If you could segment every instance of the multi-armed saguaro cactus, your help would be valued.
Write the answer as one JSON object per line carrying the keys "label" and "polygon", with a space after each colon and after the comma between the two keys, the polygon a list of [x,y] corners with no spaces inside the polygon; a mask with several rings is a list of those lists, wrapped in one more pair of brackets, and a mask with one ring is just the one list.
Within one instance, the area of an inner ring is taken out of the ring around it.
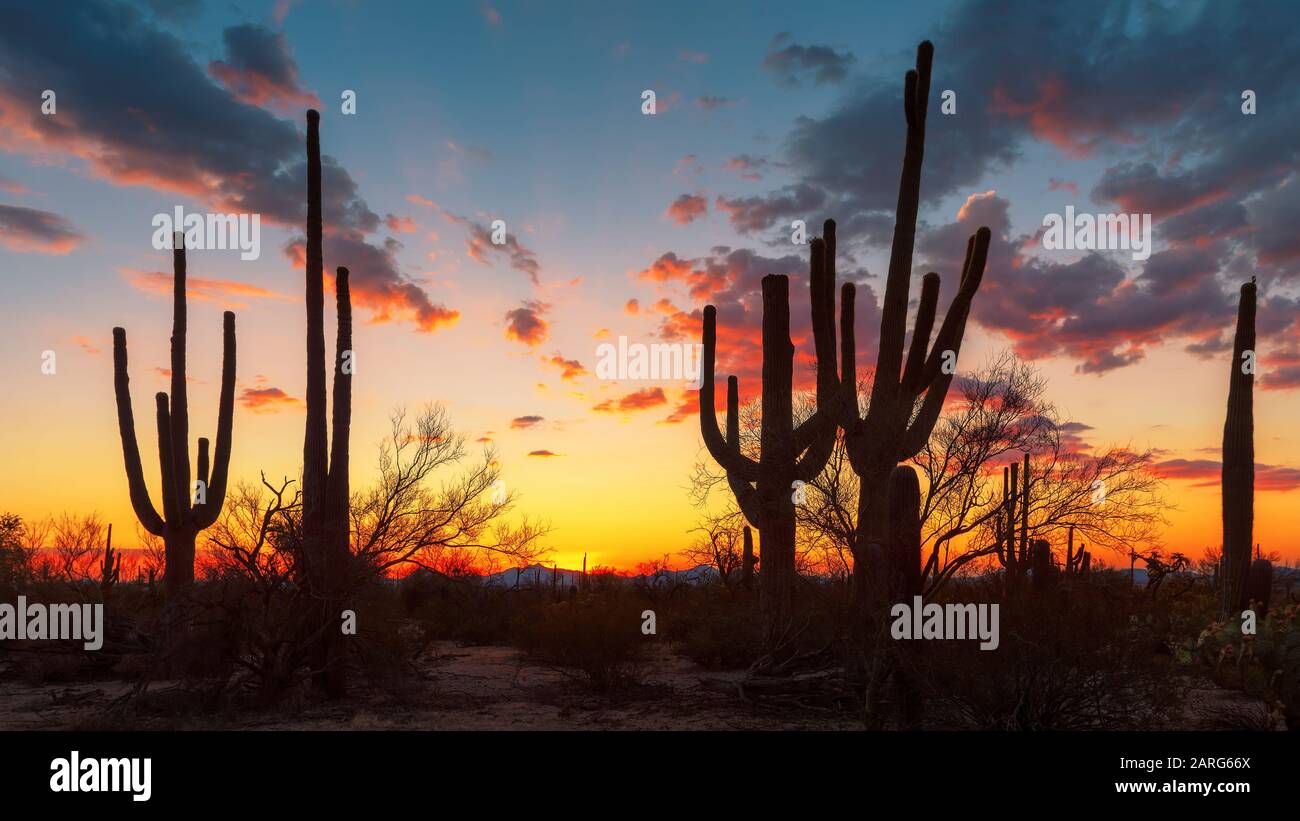
{"label": "multi-armed saguaro cactus", "polygon": [[1247,604],[1246,582],[1252,556],[1254,466],[1253,423],[1253,390],[1255,342],[1256,286],[1253,280],[1241,287],[1222,447],[1222,571],[1220,575],[1222,582],[1221,609],[1226,616],[1240,614]]}
{"label": "multi-armed saguaro cactus", "polygon": [[189,459],[187,386],[186,381],[186,261],[183,232],[174,234],[173,330],[171,340],[170,394],[156,393],[157,432],[162,483],[163,514],[157,513],[144,480],[137,442],[129,386],[126,333],[122,327],[113,328],[116,406],[131,503],[144,529],[165,541],[164,595],[173,600],[187,591],[194,582],[195,543],[198,532],[215,523],[224,503],[230,457],[236,357],[235,315],[225,311],[223,322],[223,356],[216,443],[209,477],[209,442],[205,437],[198,440],[197,479],[192,486]]}
{"label": "multi-armed saguaro cactus", "polygon": [[1090,572],[1091,555],[1086,548],[1086,544],[1081,544],[1077,553],[1074,548],[1074,526],[1069,526],[1067,534],[1067,547],[1064,564],[1062,570],[1066,575],[1086,575]]}
{"label": "multi-armed saguaro cactus", "polygon": [[727,434],[724,439],[715,416],[716,307],[709,305],[704,310],[702,380],[699,396],[702,437],[710,453],[727,474],[728,483],[745,518],[759,530],[761,558],[760,602],[764,617],[765,646],[770,654],[783,647],[792,622],[792,593],[795,580],[795,483],[812,481],[824,467],[833,447],[836,429],[827,412],[837,392],[834,336],[831,326],[834,309],[834,222],[826,221],[825,236],[811,242],[810,293],[817,364],[817,413],[797,426],[793,423],[793,345],[790,339],[789,281],[785,275],[766,275],[762,280],[762,358],[760,455],[757,460],[743,453],[740,444],[738,382],[735,376],[728,377]]}
{"label": "multi-armed saguaro cactus", "polygon": [[318,111],[307,112],[308,194],[306,253],[307,355],[306,424],[304,447],[302,512],[303,549],[309,588],[321,607],[319,629],[311,655],[316,685],[331,695],[342,695],[347,683],[340,651],[338,626],[350,556],[348,454],[350,431],[352,376],[352,329],[348,269],[337,268],[336,293],[338,317],[333,391],[332,444],[327,431],[325,361],[321,167]]}
{"label": "multi-armed saguaro cactus", "polygon": [[1030,503],[1030,467],[1029,456],[1026,452],[1023,461],[1023,472],[1019,463],[1013,463],[1003,469],[1002,512],[994,519],[995,537],[998,558],[1005,570],[1006,587],[1008,592],[1014,591],[1031,567],[1033,559],[1029,537],[1028,523]]}
{"label": "multi-armed saguaro cactus", "polygon": [[[866,551],[869,544],[884,544],[888,529],[886,496],[892,468],[916,455],[927,441],[941,411],[953,374],[971,304],[983,276],[990,239],[990,230],[981,227],[968,242],[960,284],[932,346],[930,340],[936,316],[940,279],[934,272],[924,275],[910,350],[903,359],[920,187],[933,50],[928,41],[918,47],[916,70],[907,72],[903,94],[907,131],[892,247],[883,301],[877,364],[865,418],[858,415],[854,306],[855,290],[852,283],[844,284],[840,320],[842,401],[835,404],[837,421],[844,430],[850,463],[860,480],[855,557],[855,591],[863,602],[868,589]],[[825,324],[820,333],[833,334],[833,312],[814,310],[814,324]]]}

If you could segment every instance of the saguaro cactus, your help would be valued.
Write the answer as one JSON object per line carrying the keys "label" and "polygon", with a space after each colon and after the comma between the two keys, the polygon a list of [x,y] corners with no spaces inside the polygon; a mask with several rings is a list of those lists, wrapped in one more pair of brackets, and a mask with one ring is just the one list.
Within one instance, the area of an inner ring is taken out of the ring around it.
{"label": "saguaro cactus", "polygon": [[743,545],[741,581],[742,587],[747,590],[752,588],[754,564],[754,553],[753,536],[751,528],[747,524],[743,529]]}
{"label": "saguaro cactus", "polygon": [[704,310],[702,380],[699,396],[701,429],[706,448],[727,474],[728,483],[746,520],[759,530],[761,558],[760,603],[764,618],[765,647],[771,655],[784,648],[792,617],[792,593],[795,580],[795,497],[799,483],[813,480],[824,467],[834,444],[835,427],[827,411],[837,392],[834,336],[828,323],[834,312],[834,222],[827,220],[824,237],[811,241],[810,294],[814,318],[825,315],[826,321],[815,320],[814,338],[817,360],[817,413],[796,427],[793,415],[793,345],[790,339],[789,280],[785,275],[767,275],[761,281],[763,305],[760,455],[756,460],[742,453],[740,445],[738,383],[736,376],[728,377],[727,433],[724,439],[715,415],[716,308],[710,304]]}
{"label": "saguaro cactus", "polygon": [[[850,463],[860,480],[855,556],[855,592],[862,594],[874,587],[867,583],[866,545],[885,543],[888,527],[886,495],[892,468],[916,455],[927,441],[940,414],[953,375],[973,297],[982,281],[991,234],[982,227],[969,239],[958,289],[931,346],[930,339],[936,316],[941,277],[932,271],[923,277],[911,346],[903,363],[906,328],[933,53],[932,44],[923,41],[918,48],[916,70],[907,72],[904,88],[904,108],[907,131],[892,247],[883,301],[878,356],[866,416],[858,417],[854,308],[855,290],[852,283],[844,284],[840,320],[842,401],[835,404],[837,421],[844,430]],[[833,311],[814,312],[814,324],[824,324],[821,334],[833,334]]]}
{"label": "saguaro cactus", "polygon": [[315,685],[333,697],[345,693],[346,678],[340,651],[339,620],[350,554],[348,456],[350,431],[352,376],[352,329],[348,269],[337,268],[336,295],[338,316],[333,391],[332,444],[327,434],[325,361],[321,167],[318,112],[311,110],[307,112],[308,202],[306,249],[307,358],[306,425],[304,448],[302,513],[303,545],[308,584],[321,608],[318,635],[311,654]]}
{"label": "saguaro cactus", "polygon": [[998,558],[1005,570],[1006,587],[1009,593],[1015,590],[1032,565],[1033,557],[1030,543],[1028,522],[1030,505],[1030,468],[1029,453],[1023,456],[1023,471],[1020,463],[1012,463],[1003,469],[1003,509],[995,519],[995,537]]}
{"label": "saguaro cactus", "polygon": [[165,541],[164,595],[173,601],[192,587],[194,579],[195,542],[198,532],[212,525],[221,513],[226,489],[231,443],[236,356],[235,315],[227,310],[223,317],[223,356],[215,451],[209,476],[209,441],[205,438],[198,439],[196,482],[192,486],[189,462],[187,385],[186,378],[186,259],[183,233],[177,232],[174,238],[173,263],[173,328],[171,340],[170,396],[162,391],[155,395],[163,512],[160,516],[152,502],[144,478],[137,442],[129,387],[126,332],[122,327],[114,327],[114,380],[119,429],[132,507],[145,530]]}
{"label": "saguaro cactus", "polygon": [[1090,569],[1091,555],[1086,548],[1086,544],[1081,544],[1078,551],[1074,551],[1074,526],[1069,526],[1067,537],[1067,547],[1063,572],[1068,575],[1086,575]]}
{"label": "saguaro cactus", "polygon": [[1222,502],[1222,590],[1221,607],[1224,615],[1239,615],[1247,604],[1246,580],[1251,561],[1253,530],[1254,453],[1253,438],[1253,388],[1255,343],[1256,286],[1253,280],[1241,286],[1222,446],[1221,498]]}

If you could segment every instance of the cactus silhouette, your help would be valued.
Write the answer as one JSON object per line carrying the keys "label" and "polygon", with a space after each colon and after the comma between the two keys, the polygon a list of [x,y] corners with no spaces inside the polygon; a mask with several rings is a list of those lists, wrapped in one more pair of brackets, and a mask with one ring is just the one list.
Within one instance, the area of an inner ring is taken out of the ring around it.
{"label": "cactus silhouette", "polygon": [[308,199],[305,275],[307,318],[307,376],[302,509],[303,549],[309,588],[321,607],[319,632],[312,649],[314,685],[331,696],[342,696],[347,688],[338,627],[350,559],[348,453],[350,434],[352,377],[351,369],[352,327],[348,269],[339,267],[336,276],[337,330],[333,391],[332,442],[327,431],[325,366],[321,164],[318,111],[307,111]]}
{"label": "cactus silhouette", "polygon": [[[728,483],[746,520],[758,529],[761,563],[759,600],[764,620],[764,645],[770,656],[790,649],[787,641],[792,619],[792,595],[795,579],[795,483],[811,481],[824,467],[833,447],[836,429],[826,409],[837,392],[834,337],[824,326],[815,334],[818,412],[797,426],[793,422],[793,345],[790,339],[789,280],[785,275],[767,275],[761,281],[763,307],[760,452],[757,460],[743,453],[740,447],[738,381],[735,376],[728,377],[727,432],[725,439],[718,426],[715,411],[716,308],[710,304],[704,309],[702,379],[699,395],[702,437],[712,457],[726,471]],[[813,315],[834,314],[834,222],[827,220],[824,237],[812,240],[810,258],[810,292]]]}
{"label": "cactus silhouette", "polygon": [[1256,286],[1253,280],[1241,286],[1222,446],[1222,524],[1223,532],[1222,555],[1222,594],[1221,605],[1224,615],[1239,615],[1247,604],[1246,583],[1252,557],[1254,468],[1253,421],[1253,389],[1254,367],[1247,368],[1244,354],[1255,351]]}
{"label": "cactus silhouette", "polygon": [[[844,283],[840,319],[840,401],[832,404],[838,424],[844,429],[850,464],[860,480],[857,529],[854,546],[855,594],[865,599],[867,591],[885,586],[868,584],[867,545],[886,543],[889,532],[887,494],[892,468],[916,455],[928,439],[941,412],[954,371],[972,301],[983,277],[991,234],[983,226],[969,239],[959,285],[932,346],[930,340],[936,316],[941,277],[934,271],[924,275],[911,345],[904,360],[906,328],[933,55],[933,46],[927,41],[918,46],[916,69],[907,72],[904,85],[904,105],[907,133],[890,259],[883,301],[877,362],[865,416],[859,417],[854,320],[855,285]],[[834,310],[813,311],[814,329],[818,337],[833,334]]]}
{"label": "cactus silhouette", "polygon": [[1086,549],[1086,544],[1081,544],[1077,553],[1074,549],[1074,526],[1069,526],[1067,536],[1067,547],[1063,572],[1068,575],[1085,575],[1089,572],[1091,563],[1091,555]]}
{"label": "cactus silhouette", "polygon": [[1003,469],[1003,510],[995,520],[995,537],[998,558],[1005,570],[1006,588],[1009,594],[1014,591],[1031,567],[1033,559],[1029,536],[1028,520],[1030,505],[1030,468],[1029,453],[1023,456],[1023,465],[1014,462]]}
{"label": "cactus silhouette", "polygon": [[173,601],[193,587],[195,547],[197,533],[214,524],[220,514],[225,498],[231,445],[236,357],[235,315],[227,310],[223,318],[223,353],[216,442],[209,476],[209,441],[205,438],[198,439],[196,484],[192,486],[189,459],[186,360],[187,313],[186,308],[186,257],[183,232],[174,234],[173,267],[173,328],[171,340],[170,396],[160,391],[155,397],[163,511],[161,515],[154,506],[144,479],[136,437],[129,383],[126,331],[120,327],[113,328],[114,356],[114,380],[118,421],[131,502],[135,513],[146,531],[165,540],[164,596]]}
{"label": "cactus silhouette", "polygon": [[741,583],[743,588],[747,590],[752,588],[754,565],[754,553],[753,536],[751,528],[747,525],[743,527],[743,542]]}

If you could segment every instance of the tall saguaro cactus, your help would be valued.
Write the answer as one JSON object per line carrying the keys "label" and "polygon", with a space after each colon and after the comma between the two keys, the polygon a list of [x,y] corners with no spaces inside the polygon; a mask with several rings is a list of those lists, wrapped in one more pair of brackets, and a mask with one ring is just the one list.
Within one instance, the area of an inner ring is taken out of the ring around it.
{"label": "tall saguaro cactus", "polygon": [[307,408],[304,447],[302,513],[303,546],[309,588],[320,605],[319,631],[311,653],[315,685],[331,696],[343,695],[347,684],[340,651],[340,614],[350,556],[348,454],[350,433],[352,374],[352,328],[348,269],[337,268],[336,295],[338,317],[333,390],[332,443],[329,438],[326,410],[321,166],[318,111],[307,112],[308,202],[305,274],[307,318]]}
{"label": "tall saguaro cactus", "polygon": [[235,315],[227,310],[223,317],[223,354],[216,443],[209,476],[209,440],[198,438],[196,483],[191,484],[188,436],[189,427],[186,376],[186,260],[183,232],[174,234],[173,330],[171,340],[170,396],[162,391],[155,395],[163,512],[160,516],[152,502],[144,477],[136,437],[128,375],[126,330],[114,327],[114,381],[119,428],[132,508],[146,531],[165,540],[164,595],[171,601],[183,595],[193,585],[196,535],[218,519],[225,497],[231,445],[236,357]]}
{"label": "tall saguaro cactus", "polygon": [[[936,317],[940,280],[938,273],[927,273],[923,279],[911,344],[904,361],[906,327],[933,56],[933,47],[927,40],[918,47],[916,69],[905,74],[904,107],[907,130],[892,246],[883,301],[876,369],[865,416],[858,417],[854,307],[855,289],[852,283],[844,283],[840,319],[841,401],[835,405],[838,424],[844,429],[850,464],[860,479],[857,532],[853,550],[855,558],[855,595],[864,596],[868,590],[880,588],[867,583],[866,546],[886,543],[888,536],[887,488],[893,467],[917,455],[928,439],[942,409],[953,375],[971,305],[984,273],[991,233],[983,226],[969,239],[959,285],[932,345],[930,340]],[[833,334],[833,312],[814,312],[814,322],[824,325],[819,334]]]}
{"label": "tall saguaro cactus", "polygon": [[1255,344],[1256,286],[1253,280],[1241,286],[1222,446],[1222,588],[1221,608],[1225,615],[1239,615],[1247,605],[1246,583],[1252,557],[1254,469],[1253,420],[1253,389]]}
{"label": "tall saguaro cactus", "polygon": [[[746,520],[758,529],[761,559],[760,603],[764,618],[765,647],[771,655],[788,649],[785,641],[792,622],[792,594],[796,577],[795,556],[795,500],[798,482],[809,482],[820,473],[831,453],[836,430],[828,412],[837,392],[834,336],[826,322],[816,322],[815,343],[817,362],[817,413],[797,426],[793,423],[793,345],[790,339],[789,280],[785,275],[766,275],[762,280],[762,356],[760,452],[757,460],[743,453],[740,445],[738,383],[736,376],[728,377],[727,432],[724,439],[715,415],[716,308],[710,304],[704,310],[702,380],[699,396],[702,437],[711,455],[726,472],[729,485]],[[827,220],[824,237],[811,241],[810,295],[813,317],[834,314],[834,222]]]}

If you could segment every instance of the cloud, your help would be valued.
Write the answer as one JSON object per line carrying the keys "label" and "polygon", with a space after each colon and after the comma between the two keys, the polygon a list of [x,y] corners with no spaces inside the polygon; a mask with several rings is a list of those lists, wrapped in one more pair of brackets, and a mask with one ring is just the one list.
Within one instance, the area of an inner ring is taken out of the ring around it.
{"label": "cloud", "polygon": [[528,456],[531,457],[547,458],[560,456],[556,453],[546,449],[542,449],[540,450],[536,450],[529,452]]}
{"label": "cloud", "polygon": [[85,336],[78,335],[70,337],[69,341],[80,346],[85,353],[92,355],[96,355],[101,353],[101,349],[97,343]]}
{"label": "cloud", "polygon": [[693,419],[698,411],[699,401],[697,391],[682,391],[678,402],[670,414],[661,420],[661,424],[678,424]]}
{"label": "cloud", "polygon": [[735,105],[735,101],[731,100],[724,96],[704,95],[696,98],[694,105],[701,110],[710,111],[717,110]]}
{"label": "cloud", "polygon": [[0,174],[0,191],[16,194],[25,194],[30,192],[24,184]]}
{"label": "cloud", "polygon": [[1079,195],[1078,182],[1063,180],[1053,177],[1049,179],[1048,191],[1068,191],[1077,197]]}
{"label": "cloud", "polygon": [[[258,286],[231,280],[212,279],[192,276],[186,273],[186,291],[189,298],[201,301],[218,301],[232,307],[246,307],[245,299],[267,299],[292,301],[292,297]],[[118,271],[127,278],[130,285],[144,292],[171,298],[174,286],[174,274],[170,272],[154,271],[144,271],[120,267]],[[188,255],[189,265],[194,266],[195,252]]]}
{"label": "cloud", "polygon": [[498,27],[502,25],[502,18],[499,12],[489,3],[483,3],[480,8],[481,12],[486,20],[491,26]]}
{"label": "cloud", "polygon": [[724,165],[724,169],[736,173],[743,179],[751,181],[758,181],[763,178],[760,172],[767,167],[768,162],[765,158],[757,157],[747,154],[742,154],[728,159]]}
{"label": "cloud", "polygon": [[560,379],[568,381],[577,381],[578,378],[587,374],[587,370],[578,360],[570,359],[566,359],[558,353],[548,358],[543,358],[543,363],[557,368],[561,371]]}
{"label": "cloud", "polygon": [[810,224],[815,222],[815,215],[821,211],[827,200],[825,191],[812,185],[804,184],[795,184],[766,195],[730,199],[720,195],[716,199],[715,206],[727,214],[731,224],[739,233],[748,234],[765,229],[778,222],[788,223],[791,219],[803,219]]}
{"label": "cloud", "polygon": [[418,231],[419,227],[410,217],[399,217],[389,213],[385,218],[385,224],[389,230],[398,233],[414,233]]}
{"label": "cloud", "polygon": [[[6,54],[5,71],[0,77],[0,149],[42,158],[84,160],[91,175],[119,186],[143,186],[197,200],[215,211],[261,214],[263,222],[302,230],[306,217],[304,139],[295,122],[246,102],[210,78],[178,37],[157,27],[152,19],[132,5],[88,0],[55,15],[32,15],[22,27],[0,26],[0,50]],[[401,271],[394,254],[401,246],[367,239],[382,226],[379,217],[367,206],[350,174],[331,157],[322,158],[326,268],[349,266],[354,304],[372,310],[374,321],[413,320],[420,330],[430,331],[455,320],[457,312],[436,303]],[[77,105],[60,107],[58,117],[43,117],[36,106],[14,104],[16,100],[37,99],[44,88],[54,88]],[[240,52],[243,66],[284,79],[286,52],[277,52],[271,67],[254,62],[255,46]],[[302,239],[285,248],[292,260]]]}
{"label": "cloud", "polygon": [[298,407],[302,404],[301,400],[290,396],[278,387],[256,387],[252,388],[244,388],[238,397],[238,401],[242,406],[255,413],[263,414],[276,413],[282,410]]}
{"label": "cloud", "polygon": [[699,64],[707,63],[709,59],[709,54],[684,48],[679,51],[679,58],[684,61]]}
{"label": "cloud", "polygon": [[1214,276],[1225,250],[1220,245],[1170,249],[1152,254],[1135,277],[1112,255],[1092,251],[1067,262],[1027,254],[1038,246],[1037,237],[1011,236],[1009,201],[991,191],[969,195],[953,222],[929,226],[921,231],[916,245],[917,269],[938,271],[946,287],[954,289],[961,270],[967,238],[980,226],[989,226],[992,235],[984,283],[974,301],[972,315],[979,324],[1008,338],[1019,355],[1028,359],[1061,356],[1077,359],[1077,373],[1100,374],[1141,361],[1149,348],[1180,337],[1198,343],[1217,336],[1236,310]]}
{"label": "cloud", "polygon": [[223,33],[226,61],[217,60],[209,63],[208,72],[240,101],[260,107],[268,106],[285,111],[321,106],[319,98],[301,87],[296,64],[284,35],[255,24],[242,24],[227,28]]}
{"label": "cloud", "polygon": [[773,38],[761,67],[771,73],[780,84],[793,87],[798,86],[807,74],[812,74],[814,85],[835,84],[847,78],[849,68],[856,60],[851,52],[838,53],[828,46],[802,46],[791,42],[791,35],[786,31]]}
{"label": "cloud", "polygon": [[513,418],[509,426],[513,429],[531,429],[544,421],[544,417],[537,415],[527,415]]}
{"label": "cloud", "polygon": [[551,308],[547,304],[537,301],[525,301],[521,307],[506,312],[506,337],[532,347],[546,340],[549,335],[549,324],[541,317]]}
{"label": "cloud", "polygon": [[25,207],[0,204],[0,245],[18,253],[38,253],[56,255],[66,255],[75,249],[85,240],[85,236],[66,219],[54,213]]}
{"label": "cloud", "polygon": [[698,194],[682,194],[669,206],[665,213],[666,217],[679,225],[688,225],[697,219],[707,215],[708,207],[708,202],[705,196]]}
{"label": "cloud", "polygon": [[[1215,460],[1204,460],[1173,459],[1155,463],[1152,468],[1162,478],[1191,482],[1193,487],[1208,487],[1219,486],[1221,482],[1222,462]],[[1300,488],[1300,468],[1268,465],[1255,463],[1255,491],[1289,491]]]}
{"label": "cloud", "polygon": [[484,265],[491,265],[488,256],[499,254],[506,256],[510,267],[526,274],[534,286],[540,285],[541,266],[534,252],[522,245],[514,234],[505,233],[503,244],[497,244],[492,241],[493,229],[462,216],[443,212],[445,217],[451,223],[463,225],[469,231],[469,236],[466,240],[466,255]]}
{"label": "cloud", "polygon": [[605,400],[592,407],[595,412],[630,412],[644,410],[666,404],[667,398],[662,387],[653,387],[632,392],[616,400]]}

